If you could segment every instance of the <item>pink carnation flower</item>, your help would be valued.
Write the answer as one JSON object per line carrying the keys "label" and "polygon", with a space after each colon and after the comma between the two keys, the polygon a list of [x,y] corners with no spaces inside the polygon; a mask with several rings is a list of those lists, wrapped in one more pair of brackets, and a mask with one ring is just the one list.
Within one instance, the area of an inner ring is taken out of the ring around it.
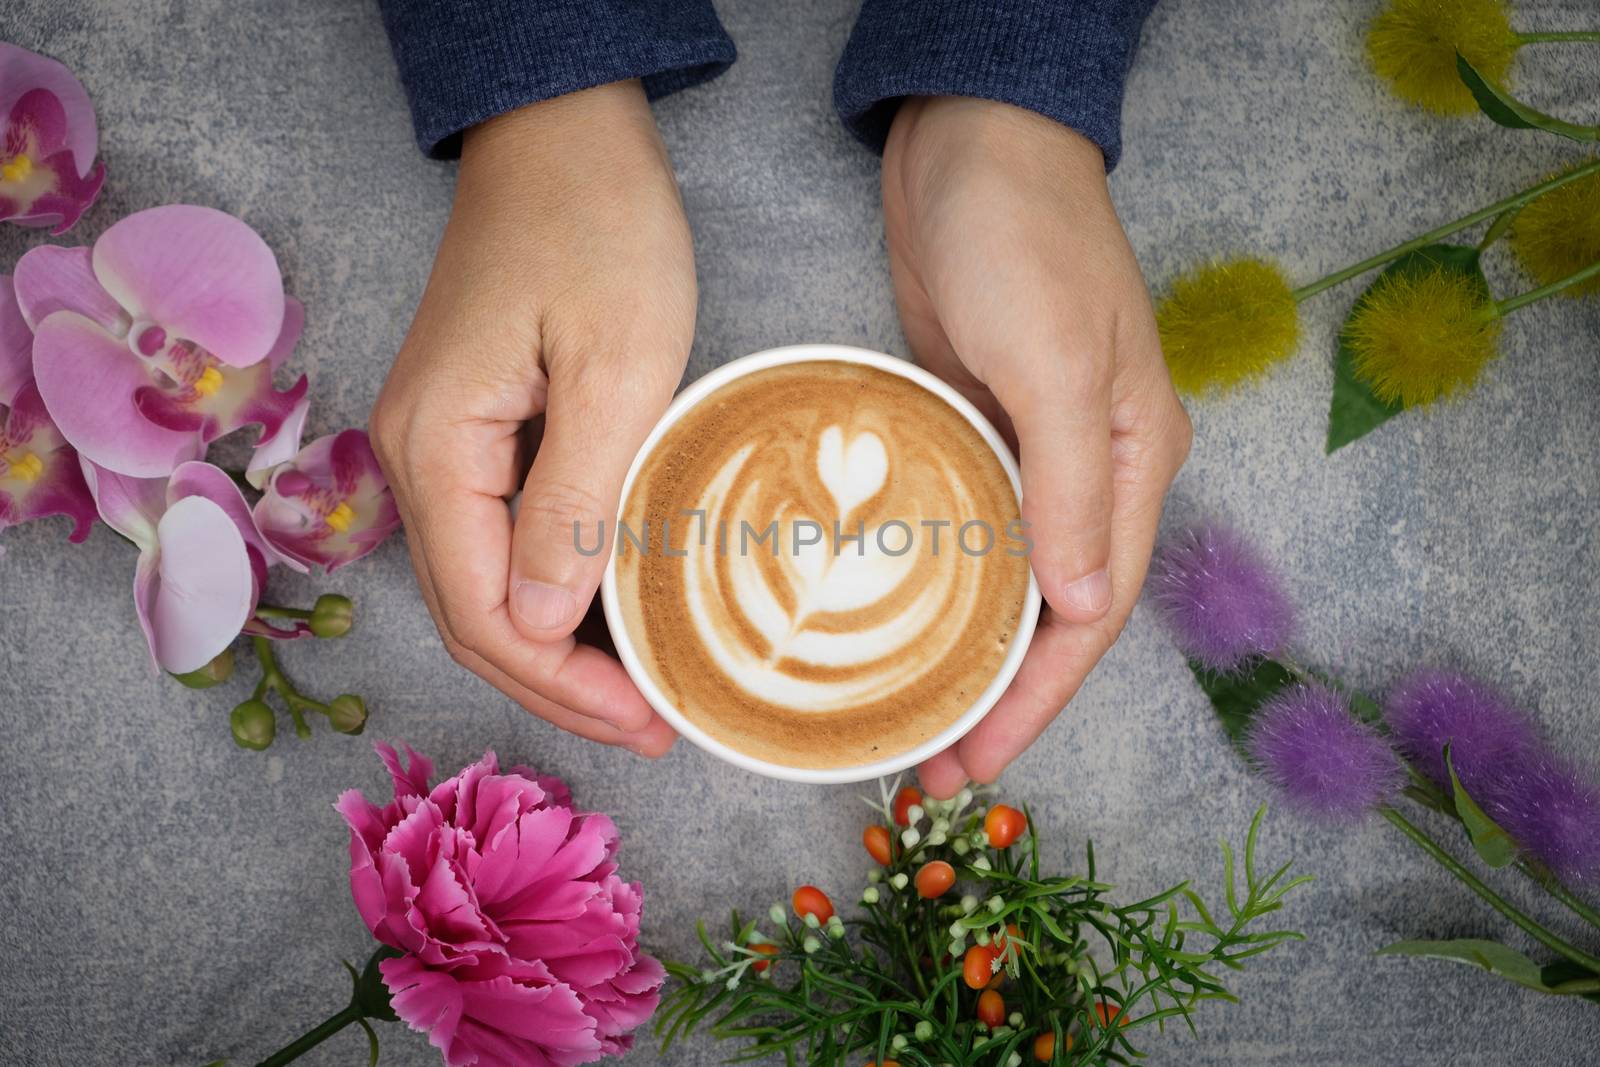
{"label": "pink carnation flower", "polygon": [[80,459],[50,420],[31,374],[31,335],[16,306],[10,276],[0,275],[0,529],[41,517],[63,514],[72,520],[71,542],[86,540],[97,512],[81,472]]}
{"label": "pink carnation flower", "polygon": [[375,746],[393,778],[394,800],[380,808],[352,789],[335,805],[351,828],[351,886],[356,905],[374,938],[405,953],[379,965],[394,1010],[412,1029],[427,1032],[449,1067],[517,1067],[587,1063],[631,1048],[631,1031],[649,1018],[657,1004],[665,970],[637,947],[642,890],[616,876],[617,830],[607,816],[571,809],[564,784],[519,767],[501,774],[493,752],[430,790],[433,763],[407,748],[408,767],[387,744]]}
{"label": "pink carnation flower", "polygon": [[114,223],[90,249],[40,245],[19,259],[14,277],[16,300],[33,334],[33,376],[55,423],[80,454],[104,469],[139,478],[167,476],[181,463],[200,458],[209,442],[246,425],[260,424],[263,441],[272,439],[296,410],[308,388],[303,376],[287,392],[274,389],[272,374],[288,357],[303,330],[303,308],[284,294],[276,257],[259,236],[243,222],[215,209],[174,204],[139,212]]}
{"label": "pink carnation flower", "polygon": [[50,226],[57,235],[71,228],[97,196],[105,179],[105,164],[96,162],[97,130],[94,111],[84,87],[63,64],[11,44],[0,42],[0,219],[26,226]]}

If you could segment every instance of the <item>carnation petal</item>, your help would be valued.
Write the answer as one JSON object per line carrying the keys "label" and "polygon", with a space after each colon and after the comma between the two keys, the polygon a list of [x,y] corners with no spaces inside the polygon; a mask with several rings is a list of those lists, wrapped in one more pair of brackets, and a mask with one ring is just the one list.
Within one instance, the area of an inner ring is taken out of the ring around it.
{"label": "carnation petal", "polygon": [[157,525],[160,544],[159,574],[151,615],[157,662],[166,670],[179,674],[199,669],[227,647],[238,634],[254,606],[255,582],[244,540],[224,509],[204,497],[188,497],[171,504]]}
{"label": "carnation petal", "polygon": [[404,767],[396,750],[384,742],[375,742],[374,748],[390,775],[396,799],[403,796],[427,797],[429,790],[428,783],[434,772],[434,766],[431,760],[417,753],[408,745],[404,746],[408,764]]}
{"label": "carnation petal", "polygon": [[193,205],[169,205],[138,212],[114,224],[94,244],[93,270],[102,285],[137,321],[150,321],[174,337],[190,340],[230,366],[245,367],[264,359],[277,343],[285,318],[285,298],[277,258],[258,234],[241,220],[215,209]]}
{"label": "carnation petal", "polygon": [[34,342],[34,372],[41,394],[64,437],[86,458],[107,469],[135,477],[163,477],[182,463],[198,457],[203,447],[196,433],[165,429],[144,418],[137,409],[134,397],[151,382],[146,369],[129,353],[125,345],[88,318],[71,311],[59,311],[39,323]]}

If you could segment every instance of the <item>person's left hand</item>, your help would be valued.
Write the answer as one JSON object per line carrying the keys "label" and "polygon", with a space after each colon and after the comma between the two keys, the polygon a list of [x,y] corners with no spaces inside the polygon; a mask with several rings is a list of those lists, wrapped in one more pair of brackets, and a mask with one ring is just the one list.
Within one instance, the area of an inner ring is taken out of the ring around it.
{"label": "person's left hand", "polygon": [[1101,151],[1081,135],[1038,114],[1009,105],[957,96],[906,99],[892,123],[883,161],[883,200],[891,270],[904,329],[916,360],[970,398],[1019,450],[1023,490],[1022,513],[1034,542],[1032,566],[1047,605],[1019,673],[990,714],[956,745],[925,762],[919,770],[924,789],[938,798],[953,795],[967,779],[990,782],[1047,727],[1116,639],[1134,606],[1145,575],[1166,490],[1188,454],[1191,427],[1167,377],[1147,290],[1109,198]]}

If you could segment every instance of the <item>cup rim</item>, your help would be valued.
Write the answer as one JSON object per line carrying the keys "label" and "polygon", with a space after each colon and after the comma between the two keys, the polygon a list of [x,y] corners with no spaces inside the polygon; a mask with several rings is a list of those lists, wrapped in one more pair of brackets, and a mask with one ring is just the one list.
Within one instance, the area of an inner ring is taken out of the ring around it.
{"label": "cup rim", "polygon": [[[1043,600],[1031,564],[1021,617],[999,670],[972,705],[940,733],[911,749],[868,764],[828,768],[795,767],[755,758],[713,737],[678,710],[657,685],[635,649],[621,612],[617,584],[614,534],[600,589],[607,626],[623,666],[649,705],[680,734],[701,749],[740,768],[772,778],[814,784],[835,784],[865,781],[902,772],[954,744],[987,715],[1014,678],[1032,640]],[[973,426],[999,459],[1020,504],[1022,497],[1020,470],[1011,450],[987,418],[954,388],[910,361],[858,347],[812,342],[769,349],[731,360],[700,377],[679,393],[645,439],[627,471],[612,523],[615,531],[639,470],[668,430],[711,393],[732,381],[772,367],[808,362],[844,362],[870,366],[913,381],[949,404]]]}

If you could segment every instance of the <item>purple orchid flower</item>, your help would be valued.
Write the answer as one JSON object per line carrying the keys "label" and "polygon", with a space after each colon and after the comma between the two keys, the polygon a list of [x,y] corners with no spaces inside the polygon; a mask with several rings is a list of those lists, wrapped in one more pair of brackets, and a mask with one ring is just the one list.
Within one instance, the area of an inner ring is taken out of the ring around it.
{"label": "purple orchid flower", "polygon": [[24,319],[34,333],[33,374],[46,405],[65,438],[87,459],[108,470],[135,478],[164,478],[181,464],[201,457],[210,442],[245,425],[260,424],[263,441],[273,439],[307,393],[306,377],[282,393],[273,387],[272,374],[288,357],[303,328],[303,307],[284,295],[277,260],[262,239],[244,223],[218,210],[173,204],[136,213],[111,226],[90,249],[43,246],[28,251],[17,264],[14,291]]}
{"label": "purple orchid flower", "polygon": [[201,668],[227,647],[252,618],[270,565],[281,563],[303,571],[301,566],[279,554],[258,531],[242,493],[225,472],[207,463],[182,463],[167,480],[126,477],[85,461],[83,470],[102,519],[136,545],[140,552],[134,580],[135,608],[154,661],[161,668],[178,675]]}
{"label": "purple orchid flower", "polygon": [[97,512],[82,475],[79,458],[50,420],[31,375],[31,334],[17,309],[10,277],[0,275],[0,530],[36,518],[65,514],[74,524],[68,540],[77,543],[86,539]]}
{"label": "purple orchid flower", "polygon": [[86,90],[69,69],[57,61],[0,41],[0,219],[26,226],[49,226],[56,235],[71,228],[97,196],[105,179],[105,165],[96,161],[97,129],[94,111]]}
{"label": "purple orchid flower", "polygon": [[398,509],[364,431],[353,429],[314,440],[289,461],[271,470],[264,494],[254,510],[255,521],[267,538],[281,553],[304,564],[319,564],[329,573],[368,554],[400,525]]}

